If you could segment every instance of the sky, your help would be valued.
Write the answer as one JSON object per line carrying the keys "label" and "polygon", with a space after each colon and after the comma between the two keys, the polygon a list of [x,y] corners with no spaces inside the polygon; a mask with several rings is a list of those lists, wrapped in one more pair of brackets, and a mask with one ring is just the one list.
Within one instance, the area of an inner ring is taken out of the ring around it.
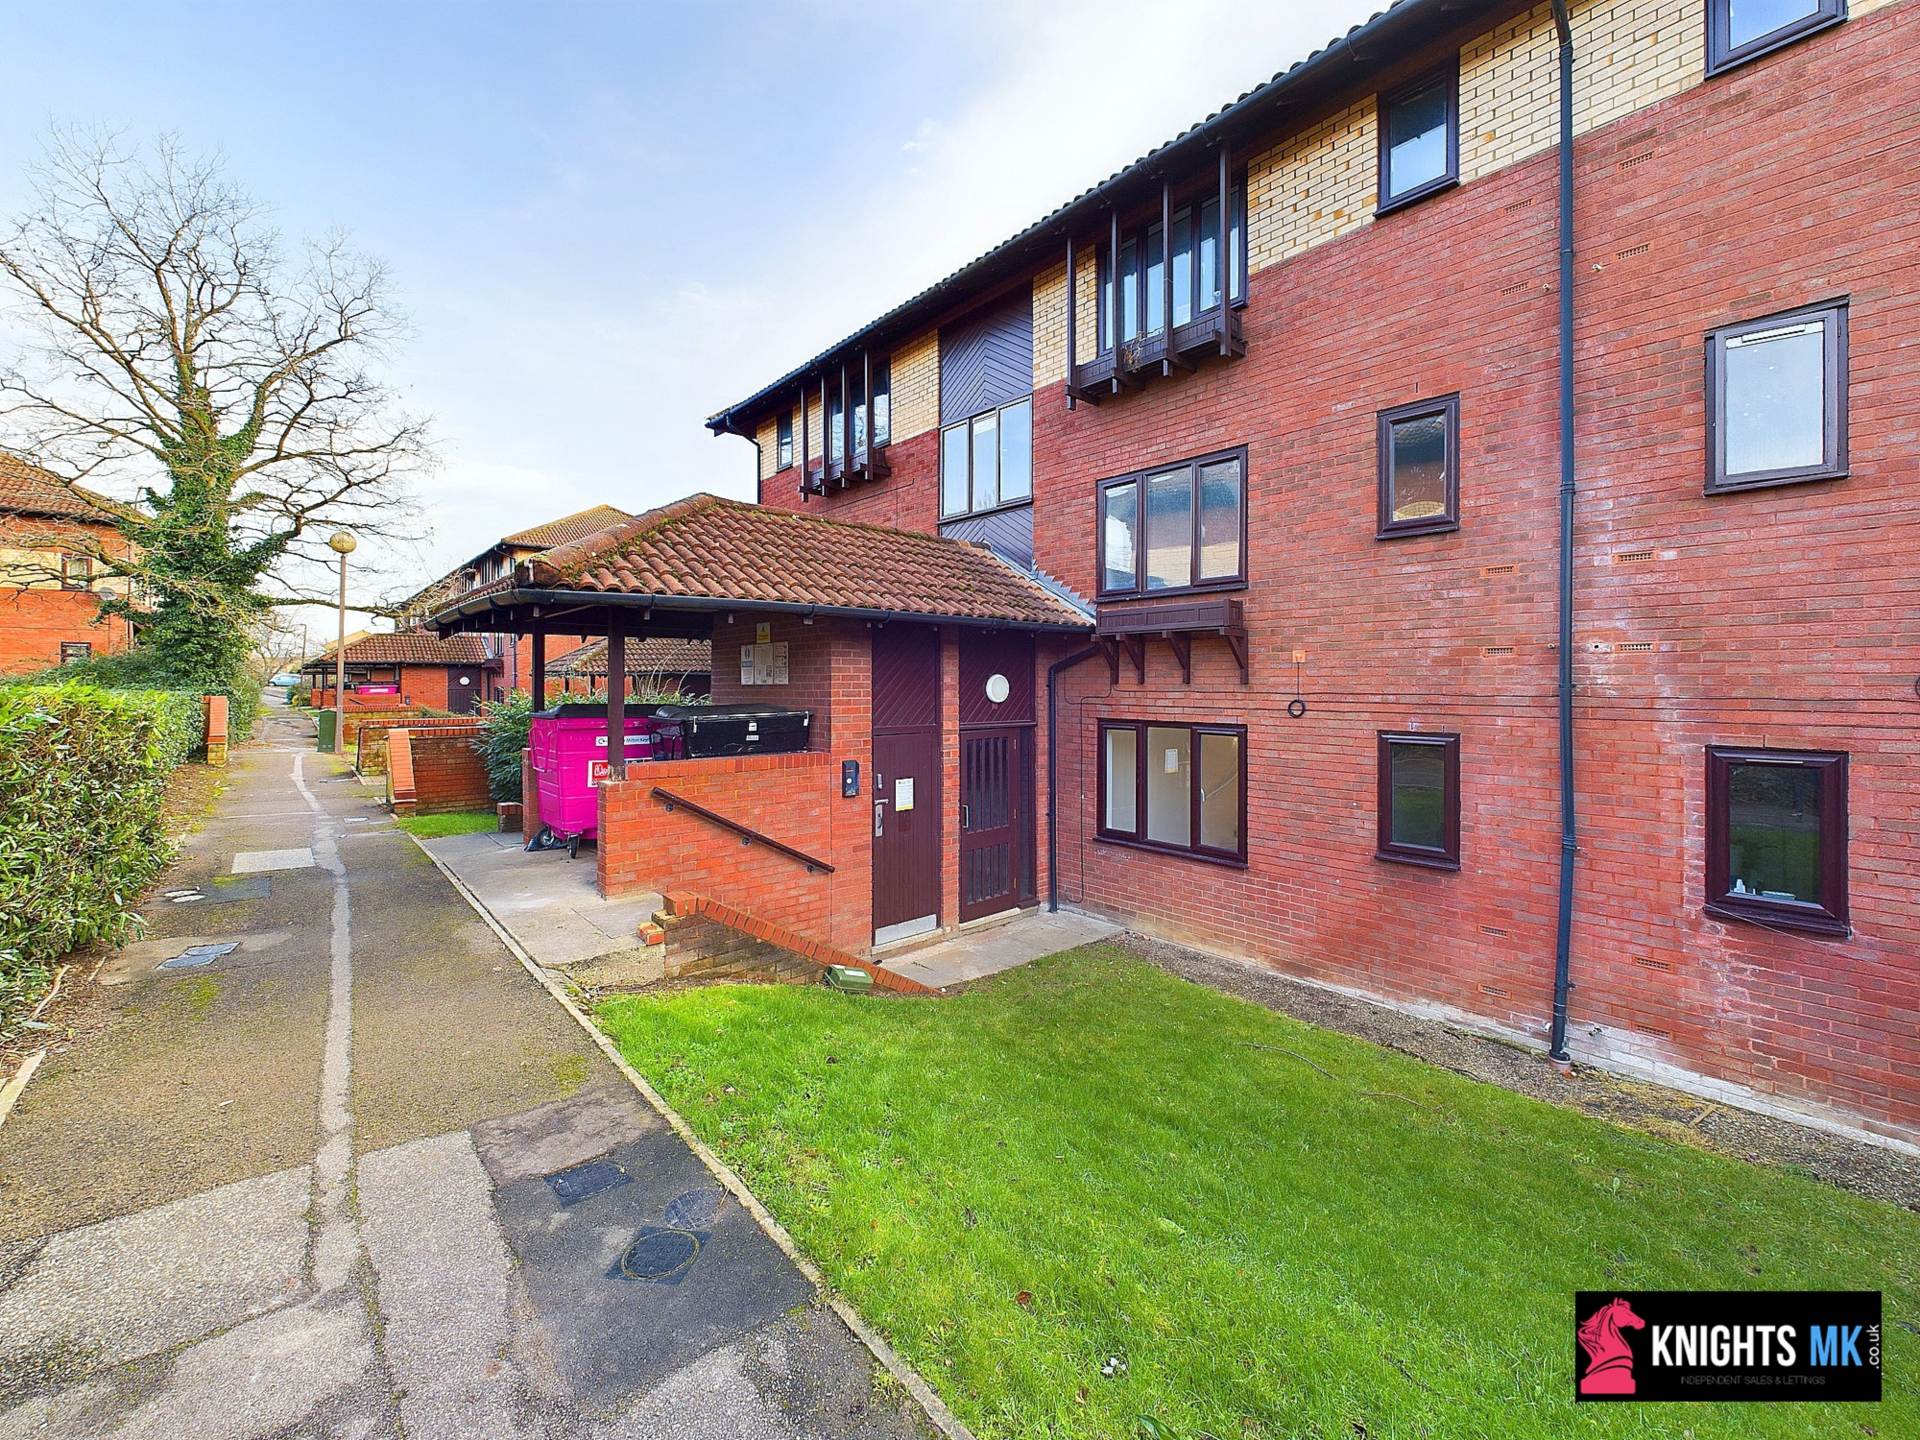
{"label": "sky", "polygon": [[635,512],[699,490],[753,498],[753,446],[707,433],[702,422],[1369,16],[1381,0],[1047,0],[940,4],[789,0],[772,3],[334,3],[314,5],[15,0],[7,8],[8,83],[0,88],[0,218],[30,203],[25,170],[51,124],[105,127],[133,142],[172,132],[191,149],[218,153],[290,239],[340,229],[389,268],[409,330],[389,369],[408,409],[432,417],[440,464],[415,486],[426,524],[412,544],[371,544],[356,555],[355,593],[405,594],[521,527],[603,502]]}

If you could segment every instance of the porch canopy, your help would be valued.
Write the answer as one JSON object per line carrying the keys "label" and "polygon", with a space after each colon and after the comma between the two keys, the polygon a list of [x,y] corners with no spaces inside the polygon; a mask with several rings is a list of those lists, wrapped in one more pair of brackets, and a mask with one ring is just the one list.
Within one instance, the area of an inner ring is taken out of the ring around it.
{"label": "porch canopy", "polygon": [[[438,634],[509,633],[533,636],[533,693],[544,693],[546,632],[606,638],[605,674],[625,673],[630,642],[657,638],[710,640],[715,615],[742,613],[875,621],[909,621],[1062,634],[1091,635],[1094,617],[1064,589],[967,541],[832,520],[697,494],[520,562],[507,577],[462,597],[427,622]],[[625,760],[625,687],[608,686],[608,763],[613,775]]]}

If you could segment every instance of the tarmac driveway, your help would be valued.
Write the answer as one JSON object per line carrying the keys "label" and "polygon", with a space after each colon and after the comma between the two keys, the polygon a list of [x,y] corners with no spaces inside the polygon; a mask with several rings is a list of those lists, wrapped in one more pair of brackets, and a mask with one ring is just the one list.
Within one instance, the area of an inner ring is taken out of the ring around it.
{"label": "tarmac driveway", "polygon": [[235,758],[232,785],[149,904],[150,928],[74,996],[78,1044],[48,1060],[0,1135],[0,1436],[519,1436],[908,1437],[925,1429],[813,1287],[514,959],[424,856],[311,744],[309,724],[280,713]]}

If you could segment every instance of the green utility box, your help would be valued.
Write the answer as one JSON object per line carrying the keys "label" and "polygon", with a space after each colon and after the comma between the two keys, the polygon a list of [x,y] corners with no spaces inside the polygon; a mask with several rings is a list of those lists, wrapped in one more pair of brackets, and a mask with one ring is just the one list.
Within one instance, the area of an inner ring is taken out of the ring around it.
{"label": "green utility box", "polygon": [[318,731],[318,747],[321,752],[332,753],[336,751],[336,724],[338,716],[334,710],[330,709],[317,713]]}
{"label": "green utility box", "polygon": [[830,988],[851,993],[867,993],[873,989],[873,977],[865,971],[851,966],[831,965],[826,969],[825,982]]}

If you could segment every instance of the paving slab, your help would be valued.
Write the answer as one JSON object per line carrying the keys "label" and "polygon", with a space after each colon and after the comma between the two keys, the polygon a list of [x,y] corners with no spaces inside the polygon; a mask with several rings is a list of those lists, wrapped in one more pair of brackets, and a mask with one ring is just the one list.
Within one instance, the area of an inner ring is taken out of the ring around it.
{"label": "paving slab", "polygon": [[238,875],[313,867],[315,863],[312,847],[290,847],[278,849],[243,851],[234,854],[231,873]]}
{"label": "paving slab", "polygon": [[661,896],[652,892],[610,901],[598,895],[595,866],[590,858],[569,860],[563,851],[525,852],[517,835],[480,832],[427,841],[427,848],[474,892],[491,916],[545,968],[566,968],[608,959],[638,949],[637,930],[662,905]]}
{"label": "paving slab", "polygon": [[881,957],[888,969],[937,989],[982,978],[1070,948],[1095,942],[1119,933],[1122,927],[1104,918],[1065,908],[1058,912],[1030,911],[1008,920],[986,924],[926,947]]}

